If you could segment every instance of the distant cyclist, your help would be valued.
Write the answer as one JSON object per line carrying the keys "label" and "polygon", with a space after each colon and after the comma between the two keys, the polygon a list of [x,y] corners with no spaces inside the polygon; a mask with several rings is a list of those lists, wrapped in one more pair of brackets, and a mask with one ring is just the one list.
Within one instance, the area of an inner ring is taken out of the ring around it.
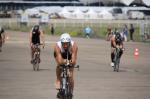
{"label": "distant cyclist", "polygon": [[45,43],[44,40],[44,34],[42,30],[41,30],[39,25],[35,25],[35,27],[34,25],[30,33],[30,40],[31,54],[31,63],[33,63],[33,57],[35,50],[34,49],[34,45],[37,44],[43,44],[43,47]]}
{"label": "distant cyclist", "polygon": [[119,54],[120,59],[123,53],[124,46],[123,45],[123,38],[119,32],[117,31],[115,31],[114,34],[111,39],[111,65],[113,68],[114,64],[114,55],[115,57],[114,52],[116,47],[122,49],[121,51],[120,49],[120,56]]}
{"label": "distant cyclist", "polygon": [[0,27],[0,53],[2,50],[2,46],[5,42],[5,33],[4,28]]}
{"label": "distant cyclist", "polygon": [[[73,67],[76,63],[77,57],[77,53],[78,49],[77,44],[73,41],[68,33],[63,33],[61,36],[59,41],[57,42],[56,43],[56,44],[54,48],[54,56],[57,64],[56,73],[57,78],[56,83],[56,88],[57,90],[60,89],[61,72],[60,64],[61,65],[66,64],[67,55],[67,51],[68,53],[69,64],[73,66],[69,69],[70,73],[71,81],[72,91],[74,87],[74,77],[73,79],[74,71],[74,67]],[[57,97],[59,97],[59,93],[58,91]]]}

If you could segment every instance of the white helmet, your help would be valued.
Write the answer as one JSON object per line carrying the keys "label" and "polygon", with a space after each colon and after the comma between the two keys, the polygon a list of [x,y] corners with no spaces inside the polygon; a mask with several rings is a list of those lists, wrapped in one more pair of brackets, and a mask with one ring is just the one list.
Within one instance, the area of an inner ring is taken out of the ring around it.
{"label": "white helmet", "polygon": [[60,41],[63,43],[67,42],[71,42],[71,38],[69,34],[67,33],[63,33],[60,38]]}

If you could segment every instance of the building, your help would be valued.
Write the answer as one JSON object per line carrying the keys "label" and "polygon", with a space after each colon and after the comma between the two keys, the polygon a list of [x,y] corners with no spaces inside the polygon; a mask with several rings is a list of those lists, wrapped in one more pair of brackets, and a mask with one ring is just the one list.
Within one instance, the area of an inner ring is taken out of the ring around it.
{"label": "building", "polygon": [[14,10],[23,9],[30,8],[38,6],[80,6],[84,5],[77,0],[0,0],[0,11],[7,11]]}

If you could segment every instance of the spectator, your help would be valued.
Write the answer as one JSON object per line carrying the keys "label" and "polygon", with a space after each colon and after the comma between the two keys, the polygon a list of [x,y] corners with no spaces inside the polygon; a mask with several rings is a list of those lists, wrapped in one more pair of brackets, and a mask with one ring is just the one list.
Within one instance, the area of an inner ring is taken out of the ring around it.
{"label": "spectator", "polygon": [[90,38],[92,31],[93,33],[92,29],[88,26],[84,29],[85,36],[88,38]]}
{"label": "spectator", "polygon": [[141,40],[144,41],[145,41],[144,33],[145,31],[145,23],[143,19],[140,24],[140,32]]}
{"label": "spectator", "polygon": [[125,41],[129,40],[127,39],[128,35],[128,28],[126,24],[125,23],[123,30],[124,41]]}
{"label": "spectator", "polygon": [[111,26],[108,26],[107,30],[106,39],[107,41],[111,41],[110,40],[112,36],[112,30]]}
{"label": "spectator", "polygon": [[53,24],[51,24],[51,34],[54,35],[55,30]]}
{"label": "spectator", "polygon": [[130,36],[130,40],[133,41],[135,41],[133,39],[133,35],[135,30],[132,23],[131,25],[130,23],[130,30],[129,28]]}

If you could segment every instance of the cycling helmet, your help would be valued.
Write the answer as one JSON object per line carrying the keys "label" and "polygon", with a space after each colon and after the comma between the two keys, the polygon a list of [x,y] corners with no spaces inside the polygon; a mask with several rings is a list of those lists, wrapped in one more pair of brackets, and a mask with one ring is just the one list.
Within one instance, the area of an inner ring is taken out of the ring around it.
{"label": "cycling helmet", "polygon": [[33,29],[34,31],[38,31],[39,29],[39,25],[34,25]]}
{"label": "cycling helmet", "polygon": [[60,38],[61,43],[65,43],[66,42],[70,43],[71,42],[71,38],[69,34],[67,33],[63,33]]}
{"label": "cycling helmet", "polygon": [[116,42],[121,42],[122,40],[121,34],[118,32],[116,32],[115,36]]}

